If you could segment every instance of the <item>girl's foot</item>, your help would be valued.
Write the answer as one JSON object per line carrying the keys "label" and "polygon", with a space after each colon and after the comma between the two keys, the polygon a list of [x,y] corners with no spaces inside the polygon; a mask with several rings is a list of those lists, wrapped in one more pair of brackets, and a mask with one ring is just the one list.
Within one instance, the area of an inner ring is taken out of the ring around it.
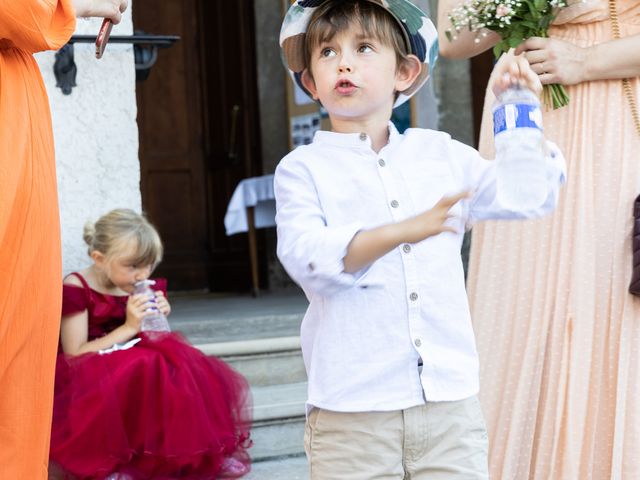
{"label": "girl's foot", "polygon": [[219,474],[219,478],[237,478],[243,476],[249,472],[249,467],[238,460],[232,457],[226,457],[223,461]]}

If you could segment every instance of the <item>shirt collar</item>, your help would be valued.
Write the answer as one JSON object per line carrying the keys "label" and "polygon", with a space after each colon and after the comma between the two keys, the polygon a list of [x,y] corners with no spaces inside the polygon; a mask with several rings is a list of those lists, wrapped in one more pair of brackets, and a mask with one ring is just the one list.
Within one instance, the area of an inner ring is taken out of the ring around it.
{"label": "shirt collar", "polygon": [[[366,133],[339,133],[328,131],[324,131],[320,130],[315,133],[313,142],[349,148],[364,148],[371,149],[371,139]],[[394,143],[401,135],[397,130],[393,122],[389,121],[388,125],[389,131],[389,139],[388,143],[384,148]]]}

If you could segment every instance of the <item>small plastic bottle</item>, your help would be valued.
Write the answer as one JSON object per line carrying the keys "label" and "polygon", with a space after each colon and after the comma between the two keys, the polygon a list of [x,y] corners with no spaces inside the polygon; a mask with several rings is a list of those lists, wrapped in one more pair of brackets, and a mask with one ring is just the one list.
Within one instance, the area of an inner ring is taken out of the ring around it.
{"label": "small plastic bottle", "polygon": [[[149,314],[144,317],[142,321],[141,331],[152,332],[170,332],[170,327],[166,317],[157,307],[153,307],[149,309],[148,308]],[[146,279],[135,283],[134,288],[134,294],[143,294],[153,299],[152,301],[155,303],[155,292],[149,287],[155,284],[155,281]]]}
{"label": "small plastic bottle", "polygon": [[496,152],[496,193],[498,200],[502,206],[514,211],[525,211],[540,207],[546,200],[548,193],[548,182],[546,177],[544,140],[542,128],[542,116],[538,97],[527,88],[514,85],[503,92],[496,100],[493,107],[494,129],[494,136]]}

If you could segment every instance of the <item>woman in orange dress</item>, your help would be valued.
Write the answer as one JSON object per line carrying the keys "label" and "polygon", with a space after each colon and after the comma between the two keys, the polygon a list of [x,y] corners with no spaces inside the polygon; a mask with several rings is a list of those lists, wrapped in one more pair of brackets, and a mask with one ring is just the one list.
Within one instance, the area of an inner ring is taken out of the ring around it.
{"label": "woman in orange dress", "polygon": [[32,56],[34,52],[59,48],[67,42],[75,28],[75,15],[106,17],[118,23],[126,6],[126,0],[0,0],[0,478],[20,480],[46,479],[52,410],[55,361],[58,341],[62,292],[60,238],[52,128],[47,96],[37,64]]}
{"label": "woman in orange dress", "polygon": [[[640,138],[621,79],[629,77],[636,103],[640,98],[640,8],[639,0],[570,0],[570,5],[560,13],[549,32],[550,39],[529,39],[516,53],[524,52],[543,83],[564,83],[570,96],[569,106],[543,113],[545,135],[560,146],[568,163],[567,183],[555,214],[546,219],[521,222],[488,222],[473,230],[468,286],[481,364],[481,399],[489,430],[491,479],[501,480],[571,480],[640,479],[640,299],[628,293],[632,264],[631,241],[633,200],[640,192]],[[498,39],[493,33],[476,44],[468,31],[453,43],[441,36],[441,49],[447,56],[468,57],[490,47]],[[493,159],[491,107],[494,98],[486,96],[480,152]],[[446,15],[460,0],[439,0],[440,33],[449,26]],[[609,6],[616,7],[622,40],[614,40]]]}

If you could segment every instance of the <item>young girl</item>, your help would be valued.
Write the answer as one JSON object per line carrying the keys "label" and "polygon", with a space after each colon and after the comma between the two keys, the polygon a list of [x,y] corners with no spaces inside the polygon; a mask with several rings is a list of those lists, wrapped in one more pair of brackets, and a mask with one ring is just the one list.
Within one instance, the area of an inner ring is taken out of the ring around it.
{"label": "young girl", "polygon": [[249,445],[250,401],[246,380],[217,358],[205,356],[174,332],[151,336],[141,331],[141,323],[151,307],[156,307],[167,316],[171,309],[165,295],[165,282],[157,282],[155,299],[133,294],[135,283],[148,278],[162,257],[162,245],[156,230],[144,217],[130,210],[120,209],[106,214],[94,224],[86,224],[84,236],[93,265],[69,276],[64,281],[60,352],[57,359],[53,421],[50,456],[53,468],[60,471],[62,478],[95,479],[210,479],[242,476],[249,471],[249,459],[245,449]]}

